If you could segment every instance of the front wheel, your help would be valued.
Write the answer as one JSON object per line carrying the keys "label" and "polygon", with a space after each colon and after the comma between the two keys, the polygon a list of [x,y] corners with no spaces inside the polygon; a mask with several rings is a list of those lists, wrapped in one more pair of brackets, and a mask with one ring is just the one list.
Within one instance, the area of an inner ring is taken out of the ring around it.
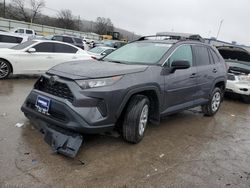
{"label": "front wheel", "polygon": [[250,104],[250,95],[246,96],[242,96],[243,101],[248,104]]}
{"label": "front wheel", "polygon": [[125,116],[123,126],[123,138],[127,141],[133,143],[137,143],[141,141],[144,135],[147,126],[149,110],[149,102],[148,98],[142,95],[133,96],[128,105]]}
{"label": "front wheel", "polygon": [[7,61],[3,60],[0,59],[0,79],[4,79],[8,77],[11,72],[11,67],[9,63]]}
{"label": "front wheel", "polygon": [[204,115],[209,116],[214,116],[212,115],[216,114],[220,107],[222,100],[222,94],[221,89],[216,87],[213,91],[208,103],[207,104],[202,106],[202,110],[204,114]]}

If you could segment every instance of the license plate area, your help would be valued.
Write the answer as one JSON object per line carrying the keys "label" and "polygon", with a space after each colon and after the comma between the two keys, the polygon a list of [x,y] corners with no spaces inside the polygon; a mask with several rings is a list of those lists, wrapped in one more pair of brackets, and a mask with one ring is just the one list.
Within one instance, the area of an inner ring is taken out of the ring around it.
{"label": "license plate area", "polygon": [[49,110],[51,101],[50,99],[43,96],[38,95],[37,98],[35,106],[36,106],[36,110],[41,113],[47,115],[49,115]]}

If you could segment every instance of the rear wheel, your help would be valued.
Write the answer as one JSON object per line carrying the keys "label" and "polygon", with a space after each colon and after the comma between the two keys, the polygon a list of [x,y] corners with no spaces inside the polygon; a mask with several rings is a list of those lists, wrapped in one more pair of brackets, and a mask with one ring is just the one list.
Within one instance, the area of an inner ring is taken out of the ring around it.
{"label": "rear wheel", "polygon": [[141,141],[144,135],[145,131],[147,127],[148,118],[149,110],[149,102],[148,98],[142,95],[133,96],[128,105],[124,119],[123,126],[123,138],[127,141],[133,143],[137,143]]}
{"label": "rear wheel", "polygon": [[221,104],[222,98],[222,94],[221,89],[216,87],[213,91],[209,101],[206,105],[203,105],[202,108],[203,113],[207,116],[213,116],[219,109]]}
{"label": "rear wheel", "polygon": [[4,79],[8,77],[11,72],[11,67],[9,63],[7,61],[3,60],[0,59],[0,79]]}

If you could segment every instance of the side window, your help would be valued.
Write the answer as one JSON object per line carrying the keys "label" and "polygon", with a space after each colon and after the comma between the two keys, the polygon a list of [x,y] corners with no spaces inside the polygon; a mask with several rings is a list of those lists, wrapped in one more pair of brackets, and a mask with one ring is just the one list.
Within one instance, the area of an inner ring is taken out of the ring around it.
{"label": "side window", "polygon": [[168,60],[168,64],[171,68],[172,63],[174,62],[172,61],[183,60],[188,61],[190,64],[191,67],[193,64],[193,59],[192,50],[190,45],[183,45],[176,49],[176,51],[172,54]]}
{"label": "side window", "polygon": [[210,65],[210,60],[208,51],[207,47],[203,46],[200,46],[197,45],[193,46],[195,54],[195,58],[197,66],[201,66]]}
{"label": "side window", "polygon": [[33,31],[31,30],[26,30],[26,34],[33,34]]}
{"label": "side window", "polygon": [[18,33],[24,33],[24,29],[18,29]]}
{"label": "side window", "polygon": [[54,47],[55,45],[55,53],[75,53],[79,50],[78,49],[68,45],[64,44],[58,44],[60,43],[56,44],[55,42]]}
{"label": "side window", "polygon": [[59,41],[63,41],[63,37],[61,36],[55,36],[51,39],[54,40]]}
{"label": "side window", "polygon": [[67,37],[63,37],[63,42],[70,43],[74,43],[72,39],[73,38]]}
{"label": "side window", "polygon": [[17,37],[4,35],[0,35],[0,42],[7,43],[21,43],[22,42],[22,38],[21,37]]}
{"label": "side window", "polygon": [[36,50],[36,52],[43,52],[50,53],[54,53],[54,47],[53,43],[45,42],[41,43],[40,43],[34,46],[33,48],[37,49]]}
{"label": "side window", "polygon": [[75,38],[74,37],[75,42],[81,44],[83,43],[82,40],[83,39]]}
{"label": "side window", "polygon": [[218,56],[214,51],[215,50],[210,49],[210,51],[214,60],[216,63],[220,62],[220,60]]}

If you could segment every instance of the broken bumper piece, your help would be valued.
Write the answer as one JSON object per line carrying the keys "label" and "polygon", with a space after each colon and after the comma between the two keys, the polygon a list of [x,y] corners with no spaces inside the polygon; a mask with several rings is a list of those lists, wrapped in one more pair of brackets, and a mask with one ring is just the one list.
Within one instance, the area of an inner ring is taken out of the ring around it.
{"label": "broken bumper piece", "polygon": [[59,153],[69,157],[74,158],[77,154],[83,142],[83,138],[82,135],[69,131],[50,125],[48,125],[41,121],[41,122],[35,124],[35,127],[41,131],[44,135],[44,141],[50,145],[51,145],[52,149],[55,153]]}

